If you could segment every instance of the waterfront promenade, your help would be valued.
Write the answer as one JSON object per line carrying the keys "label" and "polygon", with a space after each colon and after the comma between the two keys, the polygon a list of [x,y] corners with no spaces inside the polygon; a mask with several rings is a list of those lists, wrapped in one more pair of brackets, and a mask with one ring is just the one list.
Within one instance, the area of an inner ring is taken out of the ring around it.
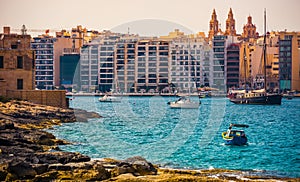
{"label": "waterfront promenade", "polygon": [[[177,96],[179,97],[184,95],[188,95],[187,93],[176,93],[178,94],[170,93],[115,93],[112,95],[119,96],[164,96],[162,97],[169,96]],[[106,94],[104,93],[82,93],[84,92],[78,93],[73,93],[70,92],[66,93],[66,96],[103,96]],[[226,94],[224,93],[212,93],[212,96],[217,97],[226,97]],[[195,93],[190,94],[190,96],[194,97],[198,97],[198,93],[195,92]]]}

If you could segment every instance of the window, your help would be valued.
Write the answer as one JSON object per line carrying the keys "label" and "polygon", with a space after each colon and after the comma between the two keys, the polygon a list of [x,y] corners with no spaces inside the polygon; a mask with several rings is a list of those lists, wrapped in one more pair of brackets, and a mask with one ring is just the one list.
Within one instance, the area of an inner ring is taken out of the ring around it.
{"label": "window", "polygon": [[0,56],[0,68],[4,68],[4,57],[2,56]]}
{"label": "window", "polygon": [[11,49],[17,49],[19,47],[16,45],[11,45]]}
{"label": "window", "polygon": [[21,56],[17,56],[17,67],[18,69],[22,69],[23,67],[23,57]]}
{"label": "window", "polygon": [[18,90],[22,90],[23,88],[23,79],[17,79],[17,88]]}

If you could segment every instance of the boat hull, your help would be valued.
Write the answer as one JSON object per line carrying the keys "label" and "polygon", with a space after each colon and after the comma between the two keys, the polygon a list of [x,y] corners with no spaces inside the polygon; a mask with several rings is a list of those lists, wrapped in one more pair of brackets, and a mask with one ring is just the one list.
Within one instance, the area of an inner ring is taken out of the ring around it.
{"label": "boat hull", "polygon": [[236,98],[234,97],[230,98],[230,101],[236,104],[251,104],[268,105],[281,105],[282,96],[278,94],[276,94],[272,95],[261,96],[253,97],[246,97]]}
{"label": "boat hull", "polygon": [[121,102],[121,97],[107,96],[105,96],[101,98],[98,100],[101,102]]}
{"label": "boat hull", "polygon": [[225,131],[222,135],[224,143],[226,144],[224,145],[246,145],[247,143],[247,137],[245,136],[236,136],[228,137],[224,136],[226,135],[226,133]]}
{"label": "boat hull", "polygon": [[199,103],[188,103],[190,104],[185,103],[181,103],[171,102],[170,104],[170,108],[177,109],[183,109],[181,108],[188,109],[198,109],[200,105]]}

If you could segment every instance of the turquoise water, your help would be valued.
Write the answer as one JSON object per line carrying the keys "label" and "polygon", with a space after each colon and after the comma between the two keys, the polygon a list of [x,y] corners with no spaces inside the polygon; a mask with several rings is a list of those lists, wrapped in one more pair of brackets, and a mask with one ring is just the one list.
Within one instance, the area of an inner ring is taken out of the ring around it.
{"label": "turquoise water", "polygon": [[[69,103],[71,107],[98,112],[104,118],[96,119],[91,119],[87,122],[66,123],[61,126],[57,126],[51,131],[59,138],[65,139],[74,143],[73,145],[60,146],[62,150],[79,152],[94,158],[101,158],[108,157],[118,159],[124,159],[137,155],[145,157],[147,160],[165,167],[195,169],[220,168],[244,170],[263,175],[300,177],[300,99],[283,100],[282,105],[278,106],[244,105],[235,105],[225,98],[213,98],[201,99],[202,104],[199,109],[170,109],[166,103],[176,98],[155,96],[153,97],[124,97],[121,103],[103,103],[98,101],[98,97],[77,97]],[[248,140],[248,145],[242,146],[224,146],[221,136],[221,132],[226,131],[230,123],[241,123],[250,125],[245,130]]]}

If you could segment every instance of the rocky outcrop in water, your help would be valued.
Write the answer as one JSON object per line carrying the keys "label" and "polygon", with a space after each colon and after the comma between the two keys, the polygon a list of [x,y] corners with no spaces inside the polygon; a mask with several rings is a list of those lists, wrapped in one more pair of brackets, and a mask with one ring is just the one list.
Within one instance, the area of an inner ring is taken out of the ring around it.
{"label": "rocky outcrop in water", "polygon": [[0,103],[0,181],[23,179],[34,179],[36,176],[54,170],[50,165],[58,164],[77,163],[90,161],[90,157],[75,153],[59,151],[59,149],[56,145],[67,144],[68,142],[56,139],[55,136],[42,130],[41,129],[50,127],[64,122],[87,121],[88,118],[96,117],[100,117],[97,113],[87,112],[82,110],[64,109],[53,107],[34,104],[22,101],[12,101],[5,103]]}
{"label": "rocky outcrop in water", "polygon": [[140,157],[135,157],[124,161],[110,160],[91,161],[90,157],[77,153],[60,151],[58,145],[69,144],[66,141],[57,139],[52,134],[42,130],[42,129],[68,122],[85,122],[90,118],[97,118],[101,117],[99,114],[76,109],[65,109],[48,106],[44,106],[22,101],[13,101],[5,103],[0,103],[0,181],[26,180],[35,181],[48,181],[56,179],[64,180],[95,181],[108,179],[112,176],[117,176],[126,173],[132,173],[135,175],[156,174],[156,170],[151,163]]}

